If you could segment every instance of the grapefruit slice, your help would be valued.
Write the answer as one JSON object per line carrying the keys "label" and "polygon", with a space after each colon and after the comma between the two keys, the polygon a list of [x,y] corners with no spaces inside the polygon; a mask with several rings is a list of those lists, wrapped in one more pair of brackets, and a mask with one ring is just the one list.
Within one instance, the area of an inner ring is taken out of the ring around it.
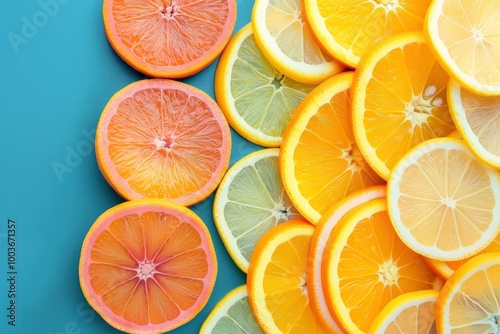
{"label": "grapefruit slice", "polygon": [[213,289],[217,272],[217,262],[214,247],[208,230],[201,219],[192,211],[173,202],[161,199],[141,199],[120,204],[106,211],[98,218],[89,231],[83,243],[79,268],[79,275],[82,291],[89,304],[113,327],[129,333],[158,333],[173,329],[191,320],[205,305]]}
{"label": "grapefruit slice", "polygon": [[112,97],[103,111],[97,128],[96,141],[96,149],[97,161],[103,175],[110,184],[120,195],[129,200],[143,198],[161,198],[168,199],[183,205],[189,205],[197,203],[208,197],[220,182],[228,167],[231,148],[231,138],[229,126],[217,104],[206,93],[190,85],[167,79],[152,79],[134,82],[121,90]]}
{"label": "grapefruit slice", "polygon": [[174,1],[166,0],[104,0],[103,7],[103,16],[106,35],[112,47],[123,60],[136,70],[152,77],[175,78],[182,78],[195,74],[209,65],[219,56],[232,34],[236,20],[236,0],[178,0]]}

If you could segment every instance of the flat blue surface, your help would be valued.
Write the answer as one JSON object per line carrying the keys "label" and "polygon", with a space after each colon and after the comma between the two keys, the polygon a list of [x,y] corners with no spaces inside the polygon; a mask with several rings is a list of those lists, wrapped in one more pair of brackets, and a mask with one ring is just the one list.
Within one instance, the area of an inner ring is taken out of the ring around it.
{"label": "flat blue surface", "polygon": [[[109,45],[104,33],[101,11],[102,0],[1,0],[0,8],[0,333],[28,334],[33,333],[55,334],[118,333],[90,308],[83,297],[78,280],[78,264],[81,245],[88,230],[98,216],[107,209],[123,201],[106,182],[98,170],[93,145],[94,132],[100,115],[109,98],[118,90],[130,83],[146,77],[129,67],[117,56]],[[203,321],[211,309],[228,291],[245,282],[246,277],[231,260],[218,235],[212,219],[213,193],[208,199],[192,208],[206,223],[213,237],[219,264],[216,286],[207,305],[195,319],[170,333],[197,333]],[[184,81],[200,88],[213,97],[213,79],[216,62],[202,72]],[[233,131],[233,145],[231,164],[258,147],[244,140]],[[249,22],[253,0],[238,0],[238,19],[235,32]],[[15,226],[15,261],[9,269],[8,248],[8,226],[9,218]],[[15,300],[15,327],[8,324],[9,304]],[[11,271],[15,272],[15,297],[9,297]],[[57,8],[43,6],[55,1],[59,4]]]}

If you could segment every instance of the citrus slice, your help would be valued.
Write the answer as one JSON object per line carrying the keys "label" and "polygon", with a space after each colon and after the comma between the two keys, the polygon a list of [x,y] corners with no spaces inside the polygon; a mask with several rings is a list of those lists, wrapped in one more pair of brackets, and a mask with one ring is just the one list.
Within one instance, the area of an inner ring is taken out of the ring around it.
{"label": "citrus slice", "polygon": [[448,98],[451,114],[458,130],[475,155],[484,162],[500,170],[500,96],[492,97],[486,97],[471,93],[460,86],[457,82],[450,80],[448,87]]}
{"label": "citrus slice", "polygon": [[260,49],[270,63],[280,72],[296,81],[313,84],[318,84],[333,75],[342,71],[345,67],[324,53],[315,40],[310,28],[304,21],[301,0],[284,1],[266,0],[255,0],[251,21],[255,39]]}
{"label": "citrus slice", "polygon": [[498,171],[478,161],[462,140],[451,138],[437,138],[422,143],[408,152],[396,166],[388,182],[387,197],[390,216],[398,235],[411,249],[427,257],[445,261],[456,261],[472,256],[487,246],[497,236],[500,225],[500,177]]}
{"label": "citrus slice", "polygon": [[297,106],[302,100],[316,85],[300,83],[282,74],[271,65],[257,46],[250,23],[233,37],[222,54],[215,73],[215,96],[230,125],[242,136],[255,144],[267,147],[278,147],[281,143],[283,134],[286,126]]}
{"label": "citrus slice", "polygon": [[464,1],[460,0],[434,0],[429,6],[424,25],[424,31],[430,46],[439,61],[452,77],[468,90],[481,95],[500,95],[500,37],[498,33],[500,29],[500,8],[497,0]]}
{"label": "citrus slice", "polygon": [[500,253],[489,253],[476,256],[460,267],[445,283],[438,297],[436,305],[436,326],[439,333],[462,334],[497,333],[500,329],[500,305],[498,295],[500,288]]}
{"label": "citrus slice", "polygon": [[366,332],[383,307],[396,297],[407,292],[432,289],[439,289],[442,282],[425,263],[421,256],[410,249],[399,239],[391,223],[387,212],[386,199],[381,198],[366,202],[352,209],[342,217],[333,230],[325,248],[324,259],[323,278],[328,306],[337,323],[347,332],[353,334]]}
{"label": "citrus slice", "polygon": [[244,157],[232,166],[225,176],[216,193],[213,208],[213,215],[215,224],[221,238],[228,252],[236,264],[243,272],[247,272],[250,258],[258,241],[268,230],[277,225],[292,219],[296,219],[301,217],[286,194],[280,179],[278,171],[278,159],[279,149],[274,148],[256,151]]}
{"label": "citrus slice", "polygon": [[134,82],[122,89],[113,96],[105,107],[98,124],[95,144],[98,164],[104,177],[119,194],[128,200],[142,198],[165,198],[184,205],[189,205],[202,201],[217,187],[229,165],[231,146],[231,136],[229,127],[217,104],[204,92],[192,86],[168,79],[152,79]]}
{"label": "citrus slice", "polygon": [[197,73],[212,63],[220,54],[231,37],[236,21],[236,0],[179,0],[175,1],[155,0],[144,1],[104,0],[103,7],[104,28],[108,39],[112,47],[123,60],[136,70],[153,77],[176,78],[183,78]]}
{"label": "citrus slice", "polygon": [[242,285],[229,292],[229,293],[220,300],[212,310],[204,322],[200,330],[199,334],[258,334],[263,333],[255,319],[249,304],[248,298],[247,285]]}
{"label": "citrus slice", "polygon": [[319,42],[327,52],[342,62],[352,67],[356,67],[361,57],[365,54],[368,47],[378,41],[391,35],[407,31],[422,30],[425,16],[430,0],[412,1],[384,0],[304,0],[305,16]]}
{"label": "citrus slice", "polygon": [[403,294],[393,299],[386,305],[375,319],[367,334],[407,334],[411,333],[426,334],[436,334],[435,321],[435,308],[436,302],[439,292],[435,290],[422,290]]}
{"label": "citrus slice", "polygon": [[338,221],[348,212],[352,209],[370,200],[378,198],[385,198],[386,194],[386,189],[385,185],[379,185],[358,190],[338,202],[322,216],[318,223],[312,236],[307,265],[307,280],[309,296],[312,310],[318,320],[322,323],[324,328],[328,328],[331,332],[338,333],[342,332],[340,328],[331,315],[325,297],[326,286],[323,286],[322,275],[323,256],[328,239]]}
{"label": "citrus slice", "polygon": [[286,190],[295,206],[304,217],[313,224],[317,223],[321,216],[337,202],[356,190],[384,182],[370,167],[361,155],[353,136],[349,103],[350,88],[353,76],[352,72],[336,74],[324,82],[309,94],[298,107],[286,130],[280,152],[280,173]]}
{"label": "citrus slice", "polygon": [[80,284],[84,295],[88,302],[109,324],[118,329],[130,333],[157,333],[171,330],[189,321],[204,307],[213,289],[217,272],[217,260],[210,234],[203,222],[194,212],[173,202],[161,199],[141,199],[120,204],[104,212],[95,222],[86,236],[82,247],[79,268]]}
{"label": "citrus slice", "polygon": [[364,157],[376,172],[386,180],[389,176],[390,172],[401,156],[414,146],[427,139],[448,136],[455,128],[448,109],[446,94],[448,76],[431,53],[421,32],[412,32],[392,36],[375,45],[360,62],[353,82],[352,113],[355,138]]}
{"label": "citrus slice", "polygon": [[306,283],[306,272],[307,258],[310,241],[315,227],[304,220],[293,220],[277,226],[266,233],[258,243],[250,262],[247,279],[248,295],[251,308],[257,321],[262,329],[267,333],[326,333],[316,319],[310,307],[308,296],[308,287]]}
{"label": "citrus slice", "polygon": [[[467,258],[462,260],[456,261],[441,261],[429,258],[424,257],[424,259],[431,269],[433,269],[442,279],[446,280],[462,265],[472,258]],[[485,253],[496,252],[500,252],[500,234],[498,234],[496,238],[484,249],[475,255],[474,256]]]}

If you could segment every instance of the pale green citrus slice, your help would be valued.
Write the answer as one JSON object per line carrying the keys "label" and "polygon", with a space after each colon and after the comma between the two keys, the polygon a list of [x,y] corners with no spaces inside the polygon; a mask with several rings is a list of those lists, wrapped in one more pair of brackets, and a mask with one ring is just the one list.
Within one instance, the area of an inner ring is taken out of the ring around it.
{"label": "pale green citrus slice", "polygon": [[250,23],[237,33],[230,41],[220,58],[215,75],[215,95],[218,103],[232,128],[246,139],[256,144],[267,147],[276,147],[280,146],[285,128],[295,109],[302,100],[316,85],[300,83],[284,75],[272,66],[257,46]]}
{"label": "pale green citrus slice", "polygon": [[278,173],[278,159],[279,149],[273,148],[257,151],[245,156],[230,168],[217,190],[214,201],[213,214],[216,227],[227,250],[234,261],[242,271],[247,272],[249,261],[257,242],[263,234],[273,227],[283,222],[301,217],[293,205],[285,192]]}
{"label": "pale green citrus slice", "polygon": [[255,0],[252,16],[252,26],[256,42],[262,52],[273,66],[280,72],[289,77],[300,82],[315,84],[319,84],[327,78],[343,70],[345,67],[321,50],[303,16],[302,1],[298,0],[287,1],[281,0]]}
{"label": "pale green citrus slice", "polygon": [[448,101],[452,117],[458,130],[475,155],[484,162],[500,170],[500,96],[487,97],[475,94],[468,91],[459,85],[456,81],[450,80],[448,87]]}
{"label": "pale green citrus slice", "polygon": [[217,303],[205,320],[200,330],[199,334],[258,334],[263,333],[255,319],[249,304],[248,298],[247,285],[242,285],[232,290]]}

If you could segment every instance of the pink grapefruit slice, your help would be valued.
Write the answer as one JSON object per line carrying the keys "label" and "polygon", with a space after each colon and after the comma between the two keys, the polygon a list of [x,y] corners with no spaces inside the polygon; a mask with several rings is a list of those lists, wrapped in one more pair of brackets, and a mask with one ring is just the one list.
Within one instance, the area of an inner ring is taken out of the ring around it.
{"label": "pink grapefruit slice", "polygon": [[172,202],[160,199],[141,199],[120,204],[106,211],[98,218],[89,231],[83,243],[79,268],[80,283],[84,296],[92,307],[111,325],[120,330],[131,333],[156,333],[168,331],[188,322],[204,307],[213,290],[217,271],[216,255],[209,232],[201,219],[190,210]]}
{"label": "pink grapefruit slice", "polygon": [[212,63],[220,54],[230,38],[236,22],[236,0],[110,0],[104,0],[103,7],[103,16],[106,35],[112,47],[123,60],[136,70],[153,77],[172,78],[183,78],[197,73]]}
{"label": "pink grapefruit slice", "polygon": [[231,148],[231,136],[229,126],[221,110],[212,98],[197,88],[177,81],[166,79],[149,79],[132,83],[115,94],[109,101],[102,114],[98,124],[96,138],[96,151],[97,161],[103,175],[111,186],[124,198],[130,200],[142,198],[164,198],[186,206],[200,202],[209,196],[219,184],[228,167]]}

